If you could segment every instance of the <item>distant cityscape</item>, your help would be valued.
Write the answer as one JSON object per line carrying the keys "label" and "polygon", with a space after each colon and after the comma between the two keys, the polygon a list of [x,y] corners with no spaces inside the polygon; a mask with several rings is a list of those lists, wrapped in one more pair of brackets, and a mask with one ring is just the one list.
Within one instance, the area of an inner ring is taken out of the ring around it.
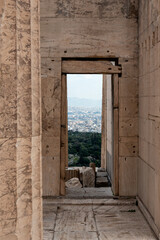
{"label": "distant cityscape", "polygon": [[[94,103],[91,99],[90,101],[87,100],[85,105],[85,101],[83,98],[82,101],[74,99],[75,101],[74,101],[70,99],[68,106],[68,130],[76,131],[81,132],[96,132],[101,133],[101,101],[97,100],[97,104],[94,99]],[[93,107],[93,103],[95,106],[96,107]],[[75,102],[75,106],[74,107],[74,102]],[[83,103],[82,105],[81,107],[81,103]],[[78,105],[77,103],[78,101]]]}

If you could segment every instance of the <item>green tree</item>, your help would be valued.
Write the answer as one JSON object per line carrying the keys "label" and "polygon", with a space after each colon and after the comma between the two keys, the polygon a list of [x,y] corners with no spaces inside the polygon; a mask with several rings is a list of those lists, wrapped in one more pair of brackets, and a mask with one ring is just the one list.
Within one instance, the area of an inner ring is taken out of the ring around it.
{"label": "green tree", "polygon": [[101,156],[101,135],[100,133],[84,132],[77,132],[69,131],[68,134],[68,148],[69,154],[76,156],[78,156],[78,160],[76,159],[77,161],[73,160],[73,156],[72,158],[72,162],[69,158],[69,166],[74,166],[74,164],[78,166],[88,166],[90,162],[94,162],[98,168],[100,166]]}

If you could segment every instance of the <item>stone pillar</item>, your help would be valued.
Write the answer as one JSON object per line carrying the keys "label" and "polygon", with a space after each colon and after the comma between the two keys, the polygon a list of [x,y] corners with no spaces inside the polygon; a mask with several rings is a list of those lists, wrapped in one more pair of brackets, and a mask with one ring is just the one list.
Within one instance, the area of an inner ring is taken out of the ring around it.
{"label": "stone pillar", "polygon": [[32,149],[31,153],[32,175],[32,239],[37,240],[43,239],[42,208],[43,210],[42,203],[42,120],[41,89],[41,72],[40,49],[40,0],[32,0],[31,3],[31,54],[32,66],[31,70],[32,90]]}
{"label": "stone pillar", "polygon": [[32,184],[31,175],[32,171],[31,160],[31,143],[32,129],[31,92],[31,35],[30,12],[30,1],[26,0],[25,3],[21,1],[16,1],[16,18],[17,36],[16,40],[17,46],[17,236],[18,240],[21,239],[27,239],[31,238],[32,216]]}
{"label": "stone pillar", "polygon": [[42,57],[41,62],[42,60],[42,118],[42,154],[43,158],[42,163],[43,173],[42,171],[43,179],[43,196],[60,196],[60,151],[61,145],[60,147],[61,135],[61,98],[61,58],[46,58]]}
{"label": "stone pillar", "polygon": [[1,56],[0,67],[1,72],[0,81],[0,120],[1,124],[0,131],[0,181],[1,182],[0,187],[0,239],[6,240],[11,239],[16,240],[17,238],[15,233],[16,231],[16,221],[17,217],[16,202],[17,198],[16,187],[16,148],[17,126],[16,117],[17,119],[17,93],[16,70],[16,7],[16,1],[6,0],[1,11],[0,30],[0,36],[1,40],[0,51]]}
{"label": "stone pillar", "polygon": [[1,104],[0,115],[1,119],[0,140],[0,154],[1,158],[0,177],[1,184],[0,189],[0,212],[2,213],[0,217],[0,238],[6,240],[10,239],[14,240],[19,239],[28,240],[32,239],[37,240],[42,240],[42,219],[41,188],[41,133],[40,92],[40,78],[39,33],[39,0],[5,0],[4,8],[0,22],[1,38],[1,65],[0,92]]}

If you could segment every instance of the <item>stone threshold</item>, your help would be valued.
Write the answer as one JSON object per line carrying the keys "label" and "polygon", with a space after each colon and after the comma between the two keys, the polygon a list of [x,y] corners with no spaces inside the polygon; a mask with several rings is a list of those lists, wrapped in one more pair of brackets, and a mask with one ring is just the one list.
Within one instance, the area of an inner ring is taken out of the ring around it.
{"label": "stone threshold", "polygon": [[136,205],[137,202],[135,198],[128,199],[124,198],[115,199],[111,198],[113,199],[73,199],[55,198],[49,198],[47,199],[43,199],[43,203],[45,206],[45,204],[62,205],[97,205],[114,206],[131,206]]}

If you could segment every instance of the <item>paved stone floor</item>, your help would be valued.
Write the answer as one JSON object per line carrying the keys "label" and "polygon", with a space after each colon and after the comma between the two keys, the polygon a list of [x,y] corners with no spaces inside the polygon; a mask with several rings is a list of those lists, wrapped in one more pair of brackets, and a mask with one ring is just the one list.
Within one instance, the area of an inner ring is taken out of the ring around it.
{"label": "paved stone floor", "polygon": [[127,240],[155,240],[156,238],[143,216],[135,204],[135,200],[124,200],[102,199],[49,199],[44,200],[44,240],[120,240],[118,239]]}
{"label": "paved stone floor", "polygon": [[82,188],[78,189],[74,188],[66,189],[66,194],[65,198],[84,199],[82,198],[86,199],[87,198],[91,199],[94,198],[98,199],[99,197],[99,199],[106,198],[112,198],[113,196],[112,192],[110,187],[102,187],[100,188]]}

